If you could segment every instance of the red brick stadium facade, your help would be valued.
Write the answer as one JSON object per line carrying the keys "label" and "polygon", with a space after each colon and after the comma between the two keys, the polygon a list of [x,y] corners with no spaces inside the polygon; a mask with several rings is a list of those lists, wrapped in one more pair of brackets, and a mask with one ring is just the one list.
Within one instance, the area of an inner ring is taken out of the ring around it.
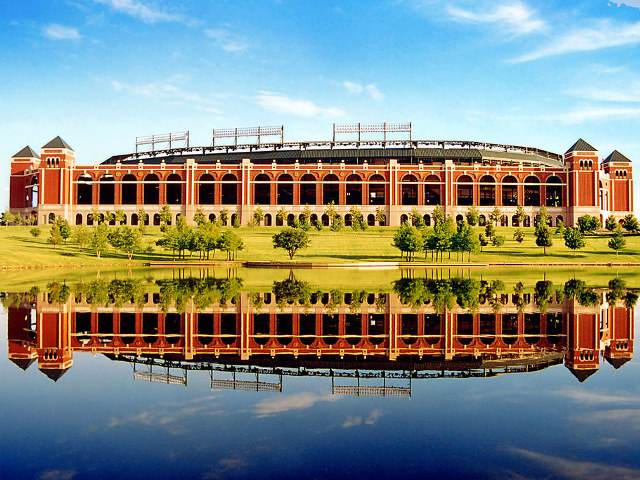
{"label": "red brick stadium facade", "polygon": [[356,206],[370,225],[378,224],[383,213],[387,225],[398,225],[417,210],[430,225],[433,209],[439,205],[449,215],[460,219],[472,204],[477,207],[483,221],[496,206],[503,212],[502,225],[517,226],[516,207],[522,205],[527,215],[524,226],[531,225],[541,206],[547,207],[554,226],[559,220],[572,225],[583,214],[593,215],[603,220],[612,215],[619,219],[633,211],[632,162],[616,150],[601,161],[597,149],[580,139],[563,156],[535,148],[472,142],[424,141],[420,140],[295,142],[263,145],[191,147],[115,156],[97,165],[78,165],[72,148],[58,136],[44,146],[38,154],[27,146],[11,158],[10,211],[24,215],[35,215],[41,224],[61,215],[73,224],[92,224],[97,213],[124,211],[127,224],[138,224],[138,210],[145,210],[151,224],[159,223],[159,210],[167,204],[175,216],[183,216],[190,222],[199,208],[210,219],[219,219],[222,211],[228,212],[229,222],[235,219],[246,225],[258,207],[265,213],[264,225],[276,225],[276,213],[284,208],[290,222],[304,211],[311,211],[313,222],[327,223],[326,205],[332,202],[348,226],[350,219],[349,210]]}

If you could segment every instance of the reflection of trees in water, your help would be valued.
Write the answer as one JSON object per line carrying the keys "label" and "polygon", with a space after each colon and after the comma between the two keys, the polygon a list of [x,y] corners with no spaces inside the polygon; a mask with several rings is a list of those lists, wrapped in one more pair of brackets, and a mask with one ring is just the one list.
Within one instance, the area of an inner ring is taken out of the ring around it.
{"label": "reflection of trees in water", "polygon": [[234,278],[218,279],[210,277],[203,278],[187,278],[168,280],[159,280],[156,282],[160,289],[160,304],[162,309],[166,310],[172,305],[180,312],[184,311],[189,300],[193,299],[194,305],[200,309],[208,307],[214,304],[226,305],[228,302],[237,303],[239,298],[242,286],[242,280],[238,278]]}

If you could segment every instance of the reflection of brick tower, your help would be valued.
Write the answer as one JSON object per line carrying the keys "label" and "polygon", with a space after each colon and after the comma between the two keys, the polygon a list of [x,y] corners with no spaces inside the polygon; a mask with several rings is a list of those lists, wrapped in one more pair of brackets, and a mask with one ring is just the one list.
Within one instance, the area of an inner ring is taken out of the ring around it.
{"label": "reflection of brick tower", "polygon": [[566,303],[567,319],[568,319],[567,332],[567,348],[565,356],[565,365],[580,382],[584,382],[587,378],[596,372],[599,368],[599,314],[594,312],[592,308],[582,307],[574,300]]}
{"label": "reflection of brick tower", "polygon": [[36,334],[31,328],[31,308],[11,307],[8,310],[8,358],[22,370],[26,370],[35,360],[37,356],[36,347]]}
{"label": "reflection of brick tower", "polygon": [[604,357],[616,370],[633,358],[634,327],[633,320],[634,319],[633,308],[619,307],[613,306],[609,308],[609,323],[610,341],[604,352]]}
{"label": "reflection of brick tower", "polygon": [[38,365],[40,370],[52,380],[56,381],[63,376],[73,363],[71,346],[70,345],[70,329],[69,314],[66,312],[40,312],[38,322]]}

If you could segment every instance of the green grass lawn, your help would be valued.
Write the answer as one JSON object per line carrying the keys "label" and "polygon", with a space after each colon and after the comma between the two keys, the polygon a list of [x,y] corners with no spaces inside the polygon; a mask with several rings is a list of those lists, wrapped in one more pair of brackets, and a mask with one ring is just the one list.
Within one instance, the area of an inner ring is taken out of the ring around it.
{"label": "green grass lawn", "polygon": [[[150,227],[144,236],[144,244],[153,245],[154,253],[137,255],[132,263],[124,255],[107,251],[100,259],[87,250],[80,250],[76,245],[70,244],[53,248],[47,241],[49,227],[44,226],[40,238],[33,238],[29,232],[30,227],[0,227],[0,266],[25,267],[53,266],[86,268],[91,267],[132,267],[150,261],[171,261],[171,255],[154,245],[160,234],[159,227]],[[553,263],[573,263],[640,262],[640,236],[627,236],[627,247],[618,256],[607,247],[608,236],[587,237],[585,248],[575,254],[565,247],[562,238],[554,236],[554,244],[544,256],[542,248],[536,246],[532,229],[526,229],[526,240],[520,245],[512,239],[513,228],[504,227],[496,230],[507,239],[502,247],[485,247],[483,252],[471,255],[472,262],[487,263],[528,263],[543,266]],[[375,227],[363,232],[355,232],[349,229],[339,232],[324,231],[320,232],[310,231],[311,247],[296,254],[295,260],[302,262],[319,262],[400,261],[399,251],[391,246],[395,228]],[[288,256],[284,250],[275,250],[272,246],[272,236],[280,227],[263,227],[255,228],[243,227],[235,231],[244,239],[245,249],[236,257],[241,261],[265,261],[288,262]],[[224,253],[218,252],[215,259],[221,260],[225,259]],[[424,262],[424,255],[418,254],[415,260]],[[457,256],[452,252],[450,262],[457,262]],[[198,260],[195,254],[191,260]],[[445,253],[445,262],[449,260]]]}

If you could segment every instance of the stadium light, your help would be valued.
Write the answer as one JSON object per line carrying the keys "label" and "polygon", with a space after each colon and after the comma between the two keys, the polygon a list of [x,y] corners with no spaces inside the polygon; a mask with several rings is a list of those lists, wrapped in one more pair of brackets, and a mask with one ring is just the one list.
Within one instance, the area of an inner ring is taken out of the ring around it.
{"label": "stadium light", "polygon": [[271,137],[276,136],[280,137],[280,144],[282,144],[284,140],[284,126],[260,126],[256,127],[213,129],[212,136],[212,146],[216,147],[216,139],[229,138],[234,138],[234,146],[238,147],[238,138],[249,137],[255,137],[257,140],[256,145],[260,147],[262,137]]}
{"label": "stadium light", "polygon": [[149,145],[151,145],[151,152],[156,151],[156,145],[168,145],[169,149],[173,149],[173,142],[184,142],[183,148],[189,148],[189,131],[182,132],[175,132],[164,134],[159,134],[147,136],[136,137],[136,153],[139,153],[139,147]]}

